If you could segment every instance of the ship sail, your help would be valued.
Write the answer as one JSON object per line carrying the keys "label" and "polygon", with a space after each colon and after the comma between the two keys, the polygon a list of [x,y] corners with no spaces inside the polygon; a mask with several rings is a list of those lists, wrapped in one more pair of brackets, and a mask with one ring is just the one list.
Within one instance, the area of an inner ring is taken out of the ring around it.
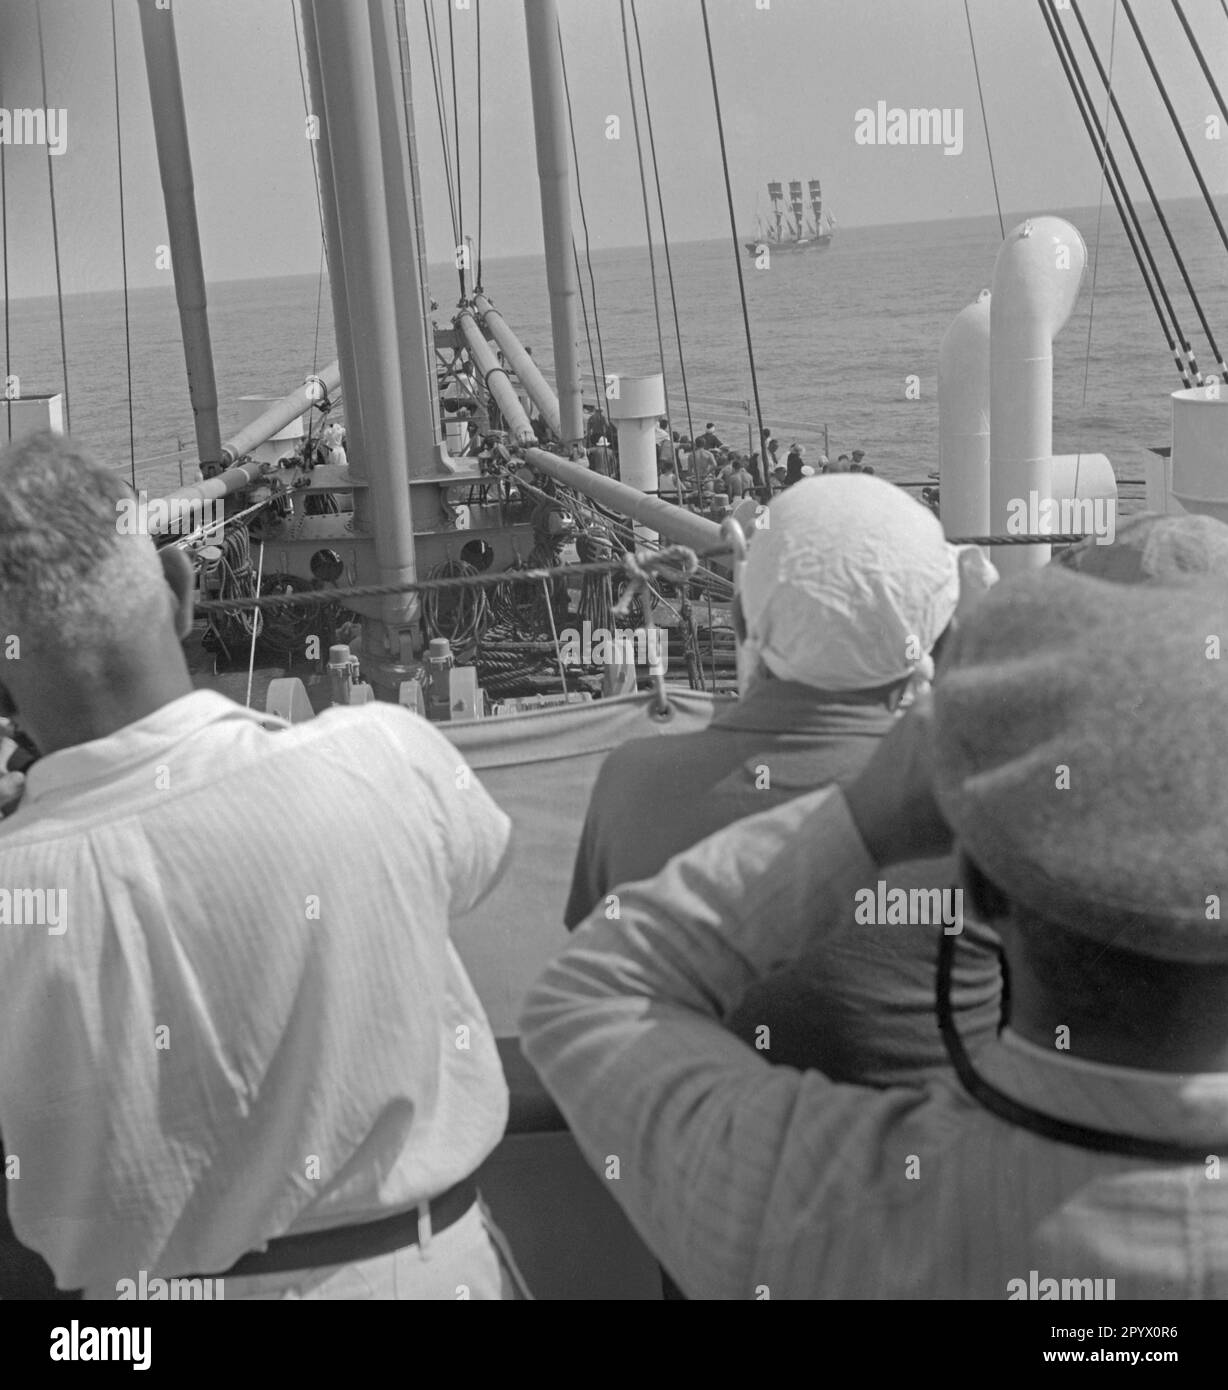
{"label": "ship sail", "polygon": [[796,229],[796,235],[799,240],[805,233],[803,205],[802,185],[800,181],[791,181],[789,185],[791,207]]}
{"label": "ship sail", "polygon": [[816,235],[821,232],[822,203],[821,185],[819,179],[811,179],[809,183],[809,196]]}
{"label": "ship sail", "polygon": [[774,224],[774,240],[780,242],[782,235],[782,212],[783,190],[781,182],[777,181],[768,181],[768,192],[772,205]]}

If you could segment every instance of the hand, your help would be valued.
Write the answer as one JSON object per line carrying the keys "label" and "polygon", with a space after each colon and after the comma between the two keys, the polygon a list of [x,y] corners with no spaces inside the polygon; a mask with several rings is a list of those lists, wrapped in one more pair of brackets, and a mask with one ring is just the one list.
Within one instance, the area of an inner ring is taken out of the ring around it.
{"label": "hand", "polygon": [[918,698],[881,742],[867,765],[844,792],[845,799],[866,848],[879,866],[949,854],[954,838],[933,796],[933,699],[927,691]]}

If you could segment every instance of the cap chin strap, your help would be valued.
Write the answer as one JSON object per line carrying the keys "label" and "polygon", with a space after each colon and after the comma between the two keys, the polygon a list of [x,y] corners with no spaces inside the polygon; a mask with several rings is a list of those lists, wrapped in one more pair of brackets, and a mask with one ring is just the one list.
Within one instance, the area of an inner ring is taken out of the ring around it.
{"label": "cap chin strap", "polygon": [[[979,1105],[1007,1123],[1030,1131],[1050,1140],[1088,1150],[1168,1163],[1205,1164],[1207,1158],[1228,1152],[1228,1142],[1195,1146],[1122,1134],[1076,1124],[1039,1112],[1002,1093],[976,1072],[956,1029],[951,998],[951,984],[956,938],[943,933],[940,940],[936,978],[936,1005],[939,1029],[950,1060],[961,1084]],[[1003,1022],[1006,1021],[1008,996],[1004,990]],[[1006,980],[1005,962],[1003,958],[1003,975]]]}

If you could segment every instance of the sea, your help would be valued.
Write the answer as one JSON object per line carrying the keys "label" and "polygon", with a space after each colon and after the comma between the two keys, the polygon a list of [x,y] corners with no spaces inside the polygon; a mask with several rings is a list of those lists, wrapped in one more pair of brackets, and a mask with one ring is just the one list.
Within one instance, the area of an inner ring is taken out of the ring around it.
{"label": "sea", "polygon": [[[940,340],[956,314],[989,285],[1001,238],[997,216],[867,227],[841,226],[830,249],[776,257],[762,270],[738,247],[748,309],[743,316],[735,253],[729,239],[671,245],[668,267],[662,245],[655,246],[657,305],[647,248],[580,248],[587,327],[581,347],[586,371],[627,375],[659,371],[664,359],[673,426],[688,434],[713,421],[726,444],[746,445],[753,422],[755,384],[764,421],[784,448],[802,442],[811,461],[825,446],[833,459],[858,447],[881,475],[898,482],[926,482],[938,468],[937,366]],[[130,291],[127,315],[121,291],[67,295],[64,302],[67,374],[61,352],[56,300],[14,297],[9,306],[8,371],[19,375],[24,396],[67,389],[73,433],[125,473],[136,462],[138,484],[153,494],[195,477],[192,421],[173,286]],[[1054,451],[1106,453],[1124,485],[1140,481],[1147,449],[1170,443],[1170,392],[1182,385],[1112,205],[1063,211],[1088,243],[1088,267],[1076,309],[1055,343]],[[336,356],[328,282],[315,274],[210,284],[210,324],[224,437],[241,423],[240,396],[284,394]],[[544,262],[531,256],[487,261],[480,269],[487,293],[548,374],[552,359]],[[1172,202],[1165,211],[1209,323],[1228,349],[1228,260],[1201,201]],[[1204,372],[1215,366],[1153,215],[1139,211]],[[439,325],[447,325],[460,291],[456,271],[449,266],[431,266],[429,284]]]}

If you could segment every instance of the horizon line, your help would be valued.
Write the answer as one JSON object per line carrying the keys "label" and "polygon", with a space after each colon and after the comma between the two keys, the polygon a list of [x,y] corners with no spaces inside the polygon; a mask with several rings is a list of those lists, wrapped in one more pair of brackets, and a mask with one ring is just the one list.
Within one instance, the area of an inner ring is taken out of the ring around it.
{"label": "horizon line", "polygon": [[[927,226],[949,223],[997,219],[999,214],[995,209],[987,212],[900,220],[838,223],[838,230],[844,232],[891,227]],[[257,274],[220,278],[205,277],[206,286],[221,286],[299,278],[317,278],[319,271],[302,270],[275,275]],[[1090,203],[1051,209],[1047,212],[1003,211],[1002,220],[1006,222],[1030,217],[1095,210],[1104,204]],[[490,264],[530,259],[544,260],[545,252],[543,248],[484,258]],[[649,250],[643,240],[630,243],[591,246],[591,250],[596,253]],[[670,240],[673,246],[702,245],[727,241],[727,234]],[[71,291],[63,296],[68,299],[90,295],[122,293],[124,287],[121,283],[109,287]],[[31,294],[11,294],[10,303],[57,298],[54,291]],[[169,283],[129,285],[129,293],[174,289],[173,277]],[[1163,205],[1206,201],[1199,195],[1164,200]],[[426,262],[429,269],[454,269],[447,259]],[[1151,207],[1149,199],[1132,200],[1132,205]],[[1228,200],[1228,192],[1213,195],[1216,201]],[[654,238],[653,247],[662,243]],[[0,293],[0,304],[5,302]]]}

